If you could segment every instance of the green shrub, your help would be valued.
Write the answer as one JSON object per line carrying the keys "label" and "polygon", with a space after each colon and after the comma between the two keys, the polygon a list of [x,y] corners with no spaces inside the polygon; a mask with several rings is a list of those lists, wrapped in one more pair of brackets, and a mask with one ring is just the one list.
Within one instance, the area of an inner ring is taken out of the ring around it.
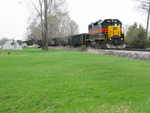
{"label": "green shrub", "polygon": [[83,45],[80,47],[81,51],[86,51],[86,45]]}

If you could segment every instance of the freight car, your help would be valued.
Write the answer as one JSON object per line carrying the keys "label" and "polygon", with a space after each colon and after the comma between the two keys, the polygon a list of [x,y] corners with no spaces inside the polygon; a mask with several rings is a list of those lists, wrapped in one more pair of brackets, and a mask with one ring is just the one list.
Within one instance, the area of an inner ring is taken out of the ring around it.
{"label": "freight car", "polygon": [[73,46],[73,47],[80,46],[84,45],[85,43],[86,38],[87,39],[89,35],[87,33],[83,33],[83,34],[74,35],[69,37],[68,39],[68,43],[70,47]]}
{"label": "freight car", "polygon": [[105,19],[103,20],[99,20],[95,22],[90,24],[88,27],[89,33],[89,37],[85,40],[86,44],[86,45],[91,46],[98,48],[124,48],[125,46],[124,41],[125,43],[124,33],[123,35],[122,28],[122,23],[117,19]]}
{"label": "freight car", "polygon": [[55,38],[49,39],[49,41],[48,45],[51,46],[64,46],[68,45],[68,38],[66,37],[59,37]]}
{"label": "freight car", "polygon": [[33,40],[23,41],[23,43],[25,43],[29,46],[36,44],[37,45],[42,46],[42,40],[35,40],[31,39]]}

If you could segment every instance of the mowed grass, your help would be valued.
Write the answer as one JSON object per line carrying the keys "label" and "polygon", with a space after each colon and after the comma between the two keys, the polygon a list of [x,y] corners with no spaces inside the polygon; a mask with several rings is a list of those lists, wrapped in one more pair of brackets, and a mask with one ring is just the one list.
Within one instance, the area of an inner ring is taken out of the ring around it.
{"label": "mowed grass", "polygon": [[4,55],[0,55],[0,113],[150,113],[150,62],[143,61],[133,60],[111,56],[88,53],[83,52],[79,52],[60,50],[55,50],[43,51],[39,49],[35,48],[26,48],[21,51],[12,51],[8,54],[9,51],[1,51]]}

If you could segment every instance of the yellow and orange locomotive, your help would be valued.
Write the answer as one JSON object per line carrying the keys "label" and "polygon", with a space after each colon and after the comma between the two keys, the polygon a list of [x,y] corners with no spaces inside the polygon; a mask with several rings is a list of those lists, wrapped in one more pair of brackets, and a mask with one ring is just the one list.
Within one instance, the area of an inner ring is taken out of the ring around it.
{"label": "yellow and orange locomotive", "polygon": [[87,45],[92,46],[98,48],[125,48],[125,43],[124,45],[125,40],[124,35],[122,31],[122,23],[117,19],[106,19],[102,20],[99,20],[95,22],[90,24],[88,27],[89,33],[89,37],[85,40],[86,44]]}

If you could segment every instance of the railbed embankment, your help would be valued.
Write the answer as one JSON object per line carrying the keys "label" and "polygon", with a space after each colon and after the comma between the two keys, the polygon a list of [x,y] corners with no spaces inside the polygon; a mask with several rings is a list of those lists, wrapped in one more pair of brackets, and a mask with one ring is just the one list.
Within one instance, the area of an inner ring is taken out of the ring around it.
{"label": "railbed embankment", "polygon": [[[109,50],[105,49],[107,50],[103,49],[99,49],[87,48],[86,51],[83,52],[86,52],[98,54],[103,54],[115,56],[123,57],[131,59],[135,59],[139,60],[150,61],[150,52],[140,51],[136,51],[132,50],[134,51],[122,50]],[[81,51],[81,48],[76,48],[70,47],[72,48],[68,47],[50,47],[50,49],[59,49],[70,50],[77,51]]]}

